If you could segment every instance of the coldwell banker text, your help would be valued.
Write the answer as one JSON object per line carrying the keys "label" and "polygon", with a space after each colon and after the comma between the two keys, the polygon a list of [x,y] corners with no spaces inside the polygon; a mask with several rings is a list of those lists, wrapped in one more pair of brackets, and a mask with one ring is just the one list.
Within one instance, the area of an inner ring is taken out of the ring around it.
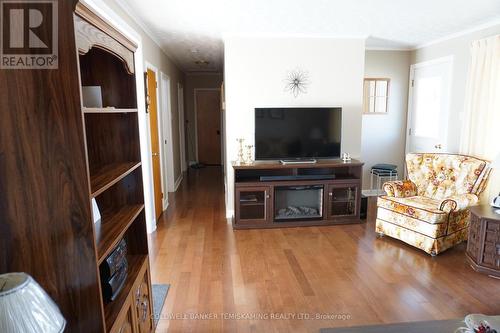
{"label": "coldwell banker text", "polygon": [[0,68],[5,69],[54,69],[58,67],[58,31],[57,0],[42,0],[38,1],[18,0],[0,0],[1,35]]}

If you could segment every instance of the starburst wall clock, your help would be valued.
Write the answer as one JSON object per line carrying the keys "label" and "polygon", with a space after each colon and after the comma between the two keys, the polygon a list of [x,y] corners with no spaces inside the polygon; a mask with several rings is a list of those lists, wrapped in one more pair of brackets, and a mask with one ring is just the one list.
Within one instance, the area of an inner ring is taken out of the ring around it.
{"label": "starburst wall clock", "polygon": [[303,94],[307,93],[307,87],[309,83],[309,76],[308,72],[300,69],[295,69],[290,71],[289,71],[285,79],[285,90],[291,93],[294,97],[298,97],[300,93]]}

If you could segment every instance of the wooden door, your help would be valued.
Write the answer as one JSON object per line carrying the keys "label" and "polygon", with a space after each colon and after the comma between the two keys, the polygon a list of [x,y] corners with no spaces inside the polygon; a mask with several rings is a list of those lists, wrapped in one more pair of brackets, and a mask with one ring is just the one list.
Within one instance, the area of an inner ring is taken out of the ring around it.
{"label": "wooden door", "polygon": [[147,92],[149,101],[149,105],[148,109],[150,121],[151,149],[152,156],[153,178],[154,195],[155,217],[158,218],[161,214],[163,210],[162,207],[162,201],[163,195],[161,185],[161,175],[160,150],[158,126],[158,108],[156,88],[157,84],[155,72],[147,68]]}
{"label": "wooden door", "polygon": [[201,163],[211,165],[221,165],[221,106],[220,91],[218,90],[196,90],[196,97],[197,129],[198,157],[198,162]]}

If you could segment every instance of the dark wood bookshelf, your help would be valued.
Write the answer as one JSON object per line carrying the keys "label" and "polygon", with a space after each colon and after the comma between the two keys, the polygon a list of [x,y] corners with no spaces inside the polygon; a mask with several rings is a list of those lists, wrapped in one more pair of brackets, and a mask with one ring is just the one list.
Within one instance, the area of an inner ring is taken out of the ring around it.
{"label": "dark wood bookshelf", "polygon": [[114,301],[104,304],[104,308],[105,318],[106,327],[113,327],[113,326],[125,303],[130,294],[133,290],[136,284],[137,276],[144,275],[148,262],[148,255],[127,255],[128,267],[128,273],[127,278],[121,291],[117,298]]}
{"label": "dark wood bookshelf", "polygon": [[117,244],[124,236],[129,227],[143,210],[145,205],[141,204],[137,204],[135,205],[129,205],[121,207],[117,209],[112,208],[102,212],[101,215],[101,220],[95,224],[96,241],[97,245],[98,263],[101,264],[103,260],[107,257]]}
{"label": "dark wood bookshelf", "polygon": [[[54,38],[59,41],[58,67],[48,70],[1,70],[0,122],[4,127],[2,138],[3,149],[0,154],[0,245],[0,272],[25,272],[33,277],[56,303],[66,321],[65,332],[78,333],[126,332],[141,333],[154,331],[151,310],[151,288],[143,188],[138,118],[142,108],[138,107],[136,82],[143,79],[143,73],[137,72],[134,66],[137,46],[103,18],[77,0],[55,1],[51,5],[57,12],[58,29]],[[103,260],[123,238],[127,244],[128,272],[124,287],[113,302],[104,303],[102,283],[107,277],[99,275]],[[100,87],[101,104],[83,99],[83,86]],[[53,36],[52,24],[44,24],[36,29],[41,36]],[[101,214],[101,222],[95,225],[92,207],[94,199]],[[86,108],[100,104],[103,108]]]}
{"label": "dark wood bookshelf", "polygon": [[[127,276],[122,288],[113,301],[106,302],[100,290],[102,318],[106,332],[153,332],[152,312],[148,249],[142,175],[136,85],[136,76],[143,74],[135,73],[134,62],[135,45],[122,36],[102,19],[82,4],[78,4],[75,19],[75,25],[78,53],[80,86],[96,86],[100,88],[103,107],[87,107],[85,100],[81,99],[81,111],[86,151],[87,170],[90,184],[89,201],[95,199],[101,218],[96,224],[90,221],[93,225],[95,249],[97,256],[94,264],[98,273],[101,271],[99,266],[106,264],[105,260],[114,250],[120,241],[125,240],[127,252]],[[108,277],[99,277],[99,289],[102,283],[107,283]],[[143,316],[146,311],[149,315]]]}
{"label": "dark wood bookshelf", "polygon": [[110,107],[106,108],[95,108],[83,107],[83,112],[86,114],[95,114],[95,113],[99,114],[120,113],[137,113],[139,109],[133,108],[135,109],[129,108],[131,109],[121,108],[114,108]]}
{"label": "dark wood bookshelf", "polygon": [[101,169],[94,175],[90,175],[91,189],[91,196],[95,197],[99,195],[105,191],[125,177],[136,169],[141,166],[141,162],[126,162],[124,163],[116,163],[107,165]]}

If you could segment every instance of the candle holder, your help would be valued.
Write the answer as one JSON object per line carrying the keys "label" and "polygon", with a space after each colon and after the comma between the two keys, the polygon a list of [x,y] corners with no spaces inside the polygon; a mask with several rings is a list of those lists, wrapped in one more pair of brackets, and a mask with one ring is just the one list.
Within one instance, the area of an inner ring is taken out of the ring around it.
{"label": "candle holder", "polygon": [[238,152],[238,160],[237,162],[241,164],[245,163],[244,152],[244,144],[243,144],[245,140],[244,138],[239,138],[235,140],[237,141],[239,145]]}
{"label": "candle holder", "polygon": [[253,145],[246,145],[246,163],[248,164],[252,164],[253,162]]}

